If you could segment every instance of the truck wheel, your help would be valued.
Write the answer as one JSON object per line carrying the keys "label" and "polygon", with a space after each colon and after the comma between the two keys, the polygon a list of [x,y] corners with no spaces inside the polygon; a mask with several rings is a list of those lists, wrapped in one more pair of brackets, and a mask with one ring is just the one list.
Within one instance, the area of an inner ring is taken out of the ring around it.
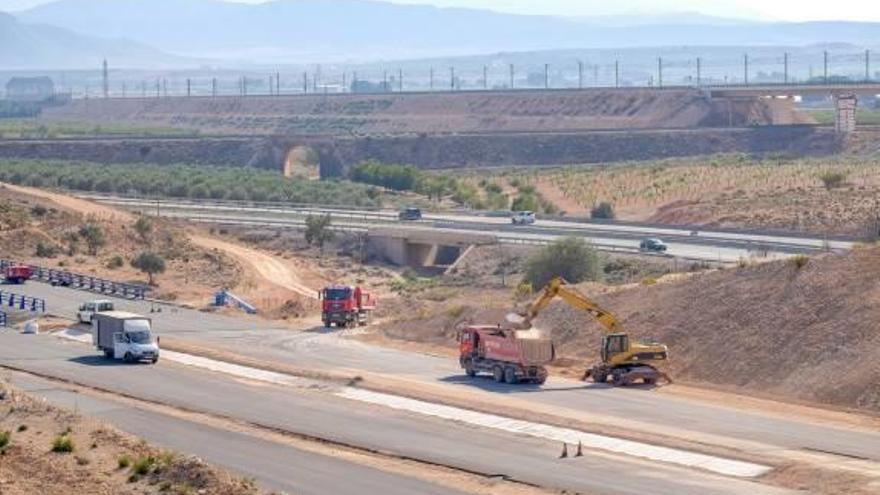
{"label": "truck wheel", "polygon": [[500,383],[504,381],[504,376],[505,374],[503,369],[499,366],[495,366],[493,369],[493,378],[495,382]]}
{"label": "truck wheel", "polygon": [[475,377],[477,373],[473,365],[472,361],[467,361],[464,366],[466,375],[471,378]]}
{"label": "truck wheel", "polygon": [[619,369],[615,369],[612,373],[612,382],[614,386],[622,386],[626,384],[625,382],[626,374],[625,370]]}
{"label": "truck wheel", "polygon": [[323,323],[324,327],[327,328],[331,328],[331,322],[328,320],[324,320]]}
{"label": "truck wheel", "polygon": [[507,367],[504,371],[504,381],[509,384],[516,384],[520,381],[516,375],[516,370],[512,367]]}
{"label": "truck wheel", "polygon": [[534,383],[541,385],[542,385],[546,382],[547,378],[547,376],[540,376],[534,380]]}
{"label": "truck wheel", "polygon": [[126,352],[123,359],[124,359],[124,361],[129,363],[133,360],[132,356],[130,352]]}
{"label": "truck wheel", "polygon": [[594,383],[606,383],[608,377],[607,373],[602,370],[598,369],[593,369],[591,372],[592,379]]}
{"label": "truck wheel", "polygon": [[113,358],[113,351],[111,350],[104,350],[104,354],[105,358]]}
{"label": "truck wheel", "polygon": [[158,357],[155,357],[151,359],[151,364],[156,364],[158,360]]}

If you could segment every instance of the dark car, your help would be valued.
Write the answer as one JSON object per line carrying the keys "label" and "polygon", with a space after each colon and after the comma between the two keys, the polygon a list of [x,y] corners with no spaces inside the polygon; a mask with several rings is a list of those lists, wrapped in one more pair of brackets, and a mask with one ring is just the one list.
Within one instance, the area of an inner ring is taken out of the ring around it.
{"label": "dark car", "polygon": [[419,208],[410,207],[403,210],[399,213],[399,219],[407,221],[414,221],[422,219],[422,214]]}
{"label": "dark car", "polygon": [[639,249],[643,251],[662,252],[666,252],[667,246],[662,240],[655,238],[648,238],[641,241]]}

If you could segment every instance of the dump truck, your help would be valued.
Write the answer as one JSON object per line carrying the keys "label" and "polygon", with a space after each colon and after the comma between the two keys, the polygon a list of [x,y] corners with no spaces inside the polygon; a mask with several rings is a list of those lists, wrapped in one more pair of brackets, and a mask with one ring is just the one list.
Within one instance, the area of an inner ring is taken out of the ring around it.
{"label": "dump truck", "polygon": [[3,270],[3,275],[6,283],[15,284],[23,284],[25,281],[30,279],[34,274],[33,270],[30,266],[22,265],[8,265]]}
{"label": "dump truck", "polygon": [[546,381],[548,374],[545,366],[555,358],[555,349],[552,340],[535,330],[518,330],[486,325],[467,326],[459,332],[460,364],[470,378],[482,372],[490,373],[495,381],[511,384],[526,382],[542,384]]}
{"label": "dump truck", "polygon": [[121,359],[127,362],[147,361],[155,364],[159,357],[159,339],[152,334],[151,320],[145,316],[121,311],[96,312],[92,319],[92,329],[93,343],[98,350],[102,351],[106,358]]}
{"label": "dump truck", "polygon": [[319,298],[322,302],[322,320],[325,328],[329,328],[334,324],[338,327],[351,327],[370,324],[371,318],[371,312],[377,308],[377,299],[369,292],[359,286],[331,285],[319,291]]}

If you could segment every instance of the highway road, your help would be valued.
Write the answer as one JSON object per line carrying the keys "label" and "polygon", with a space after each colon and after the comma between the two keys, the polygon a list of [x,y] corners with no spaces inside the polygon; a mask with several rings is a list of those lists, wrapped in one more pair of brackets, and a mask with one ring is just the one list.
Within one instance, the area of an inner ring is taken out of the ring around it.
{"label": "highway road", "polygon": [[[77,342],[64,341],[48,334],[28,335],[8,331],[0,331],[0,364],[76,382],[86,387],[99,387],[112,392],[185,409],[238,420],[254,425],[304,435],[493,476],[500,476],[544,487],[584,493],[644,494],[650,493],[703,494],[780,494],[788,491],[758,483],[624,456],[588,451],[581,458],[558,459],[560,445],[533,437],[511,434],[342,398],[334,393],[336,385],[317,386],[310,379],[284,386],[256,383],[161,360],[157,365],[128,365],[106,360],[88,346]],[[204,431],[182,429],[178,432],[184,445],[197,440]],[[270,463],[273,452],[250,446],[255,461]],[[410,493],[448,493],[431,488],[422,491],[409,485]],[[337,472],[341,483],[356,481],[345,471]],[[297,483],[292,472],[283,478],[289,483]],[[163,429],[162,423],[158,422],[147,430]],[[221,450],[218,443],[212,449]]]}
{"label": "highway road", "polygon": [[[260,319],[230,317],[183,309],[173,310],[165,307],[161,313],[153,314],[156,329],[162,334],[175,336],[193,343],[217,348],[264,361],[274,361],[317,370],[349,370],[384,374],[433,385],[442,385],[459,394],[500,394],[504,397],[525,400],[543,405],[581,411],[583,420],[598,421],[623,418],[649,431],[658,428],[680,437],[705,436],[733,446],[743,444],[767,452],[827,452],[836,455],[880,461],[880,432],[853,428],[755,410],[744,410],[719,404],[706,403],[648,390],[613,388],[554,378],[542,387],[498,385],[488,380],[465,380],[455,359],[409,352],[371,345],[344,337],[337,331],[328,332],[317,328],[302,332],[273,327]],[[72,315],[79,302],[89,297],[89,293],[36,283],[26,285],[28,294],[46,298],[49,312]],[[151,304],[143,302],[120,301],[121,308],[148,313]]]}
{"label": "highway road", "polygon": [[807,236],[712,230],[694,230],[664,226],[540,219],[533,225],[513,226],[508,217],[458,213],[426,214],[420,222],[399,222],[396,211],[358,210],[316,207],[252,206],[227,202],[181,200],[149,200],[88,194],[81,197],[109,205],[156,214],[205,222],[246,225],[260,225],[281,228],[302,228],[306,215],[317,213],[330,213],[337,229],[363,231],[373,227],[393,227],[403,232],[427,229],[449,235],[475,233],[493,233],[501,242],[516,243],[538,243],[549,242],[564,236],[579,236],[605,250],[637,251],[640,241],[647,237],[660,237],[668,243],[668,255],[688,259],[732,263],[742,259],[757,257],[770,259],[802,253],[812,253],[824,250],[843,250],[852,248],[852,240],[840,238],[827,239]]}
{"label": "highway road", "polygon": [[52,403],[110,423],[122,430],[142,438],[159,447],[197,456],[217,466],[225,468],[238,475],[253,478],[265,489],[307,495],[362,495],[366,493],[382,493],[392,495],[428,494],[433,495],[463,495],[464,492],[325,455],[319,454],[245,433],[221,428],[136,406],[129,401],[120,401],[100,395],[87,395],[68,385],[30,375],[12,372],[8,375],[12,384],[23,390]]}

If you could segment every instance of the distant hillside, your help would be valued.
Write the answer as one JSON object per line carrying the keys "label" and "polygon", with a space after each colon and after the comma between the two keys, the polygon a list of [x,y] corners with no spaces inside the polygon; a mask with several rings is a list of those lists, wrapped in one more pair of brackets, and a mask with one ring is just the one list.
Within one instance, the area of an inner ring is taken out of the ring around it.
{"label": "distant hillside", "polygon": [[179,57],[169,55],[136,42],[119,39],[106,39],[83,35],[66,29],[45,25],[32,25],[19,22],[13,16],[0,12],[0,65],[6,70],[27,70],[51,68],[62,69],[99,68],[104,57],[113,58],[124,58],[135,66],[142,67],[160,64],[165,65],[180,61]]}
{"label": "distant hillside", "polygon": [[314,61],[399,58],[569,48],[600,48],[649,46],[798,45],[833,42],[873,45],[880,41],[880,23],[828,22],[792,23],[762,23],[686,14],[659,16],[618,16],[583,18],[514,15],[482,10],[394,4],[385,2],[353,0],[276,0],[260,4],[245,4],[206,0],[59,0],[20,13],[21,19],[33,22],[46,23],[93,35],[130,38],[178,54],[214,57],[237,61],[267,61],[292,63]]}

